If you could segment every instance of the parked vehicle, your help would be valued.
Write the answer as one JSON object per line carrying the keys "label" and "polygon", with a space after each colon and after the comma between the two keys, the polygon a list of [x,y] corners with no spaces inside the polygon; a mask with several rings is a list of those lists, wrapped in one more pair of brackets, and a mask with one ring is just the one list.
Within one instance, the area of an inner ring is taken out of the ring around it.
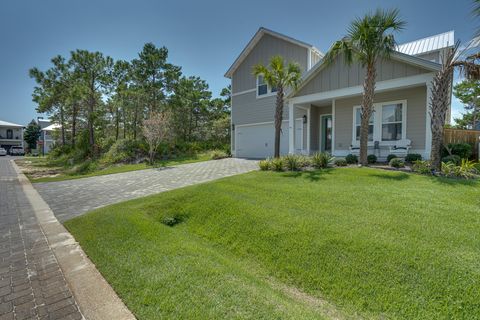
{"label": "parked vehicle", "polygon": [[22,146],[12,146],[9,151],[9,154],[13,156],[13,155],[17,155],[20,156],[25,155],[25,152]]}
{"label": "parked vehicle", "polygon": [[0,148],[0,156],[6,156],[7,154],[7,152],[4,148]]}

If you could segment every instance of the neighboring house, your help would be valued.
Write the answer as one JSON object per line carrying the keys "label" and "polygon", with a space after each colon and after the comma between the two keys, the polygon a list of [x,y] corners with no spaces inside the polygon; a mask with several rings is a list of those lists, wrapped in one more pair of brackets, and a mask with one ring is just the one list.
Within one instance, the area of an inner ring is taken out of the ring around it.
{"label": "neighboring house", "polygon": [[5,121],[0,120],[0,146],[8,151],[13,146],[23,146],[23,130],[24,126],[22,125],[12,123]]}
{"label": "neighboring house", "polygon": [[[254,64],[267,64],[273,55],[281,55],[288,61],[296,61],[303,71],[302,83],[297,90],[287,93],[281,139],[281,153],[310,154],[317,151],[327,151],[336,156],[345,156],[350,153],[358,152],[359,140],[360,108],[365,70],[358,63],[346,64],[342,56],[338,56],[330,65],[325,64],[320,51],[311,45],[261,27],[224,76],[231,78],[232,94],[232,154],[236,157],[261,158],[272,156],[274,147],[274,128],[275,92],[265,84],[261,76],[256,78],[252,73]],[[382,158],[399,150],[422,154],[425,158],[429,158],[431,142],[430,117],[427,108],[433,76],[441,67],[440,63],[443,53],[454,46],[454,32],[446,33],[400,45],[388,60],[378,61],[376,92],[374,102],[375,111],[371,121],[368,154],[373,153]]]}
{"label": "neighboring house", "polygon": [[38,152],[41,154],[48,154],[54,144],[55,144],[56,140],[53,136],[54,131],[58,130],[61,126],[57,124],[52,124],[51,120],[47,120],[39,118],[37,121],[41,129],[41,134],[38,141],[37,146]]}

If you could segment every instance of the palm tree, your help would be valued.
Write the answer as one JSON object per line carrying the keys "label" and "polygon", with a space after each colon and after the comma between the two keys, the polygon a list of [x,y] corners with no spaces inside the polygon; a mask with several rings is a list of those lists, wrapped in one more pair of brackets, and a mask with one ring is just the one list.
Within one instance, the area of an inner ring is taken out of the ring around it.
{"label": "palm tree", "polygon": [[443,58],[441,70],[436,73],[432,82],[429,110],[431,120],[432,142],[430,155],[431,165],[432,169],[440,171],[441,167],[441,152],[443,141],[443,135],[447,112],[451,101],[451,93],[454,71],[457,67],[463,76],[470,80],[480,80],[480,64],[479,66],[480,52],[470,55],[463,59],[465,51],[468,50],[468,47],[459,53],[460,42],[457,42],[452,50],[448,51]]}
{"label": "palm tree", "polygon": [[389,58],[391,53],[395,50],[396,43],[392,33],[397,32],[403,29],[406,23],[399,18],[399,11],[396,9],[386,11],[379,9],[373,13],[368,14],[362,18],[357,18],[353,21],[348,29],[347,34],[342,40],[335,42],[327,53],[325,59],[326,63],[332,63],[339,54],[343,54],[347,63],[351,64],[354,60],[366,68],[366,73],[363,86],[364,90],[362,98],[361,111],[360,150],[360,162],[363,166],[367,164],[367,157],[369,122],[373,112],[373,102],[375,90],[376,78],[376,64],[379,60]]}
{"label": "palm tree", "polygon": [[298,64],[291,62],[285,63],[283,57],[279,56],[273,56],[270,60],[268,67],[261,64],[254,65],[253,74],[257,77],[261,74],[270,88],[276,88],[276,108],[274,120],[275,124],[275,134],[274,157],[277,158],[280,156],[280,137],[283,114],[285,91],[291,88],[296,89],[300,83],[301,75],[301,70]]}

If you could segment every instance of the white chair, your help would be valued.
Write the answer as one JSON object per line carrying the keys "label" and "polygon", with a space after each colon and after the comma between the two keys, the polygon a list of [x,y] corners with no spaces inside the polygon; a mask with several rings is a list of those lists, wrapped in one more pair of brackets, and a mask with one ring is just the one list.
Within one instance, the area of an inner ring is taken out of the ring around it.
{"label": "white chair", "polygon": [[358,155],[359,155],[360,150],[360,146],[358,145],[350,145],[349,149],[351,154]]}
{"label": "white chair", "polygon": [[401,140],[397,141],[395,145],[390,146],[390,151],[389,149],[390,154],[393,154],[401,156],[405,156],[408,154],[411,147],[411,140],[407,139],[403,140]]}

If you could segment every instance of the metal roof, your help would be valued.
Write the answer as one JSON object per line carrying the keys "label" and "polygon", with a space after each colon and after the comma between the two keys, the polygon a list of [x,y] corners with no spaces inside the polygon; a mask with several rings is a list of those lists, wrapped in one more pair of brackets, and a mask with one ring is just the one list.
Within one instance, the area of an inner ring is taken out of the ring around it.
{"label": "metal roof", "polygon": [[53,123],[55,124],[52,124],[42,129],[44,131],[52,131],[58,129],[62,128],[61,127],[61,125],[59,124]]}
{"label": "metal roof", "polygon": [[24,127],[23,125],[19,125],[19,124],[12,123],[5,121],[0,120],[0,126],[13,127]]}
{"label": "metal roof", "polygon": [[426,53],[454,46],[454,31],[449,31],[444,33],[409,42],[397,46],[396,50],[402,53],[410,55],[417,55]]}

